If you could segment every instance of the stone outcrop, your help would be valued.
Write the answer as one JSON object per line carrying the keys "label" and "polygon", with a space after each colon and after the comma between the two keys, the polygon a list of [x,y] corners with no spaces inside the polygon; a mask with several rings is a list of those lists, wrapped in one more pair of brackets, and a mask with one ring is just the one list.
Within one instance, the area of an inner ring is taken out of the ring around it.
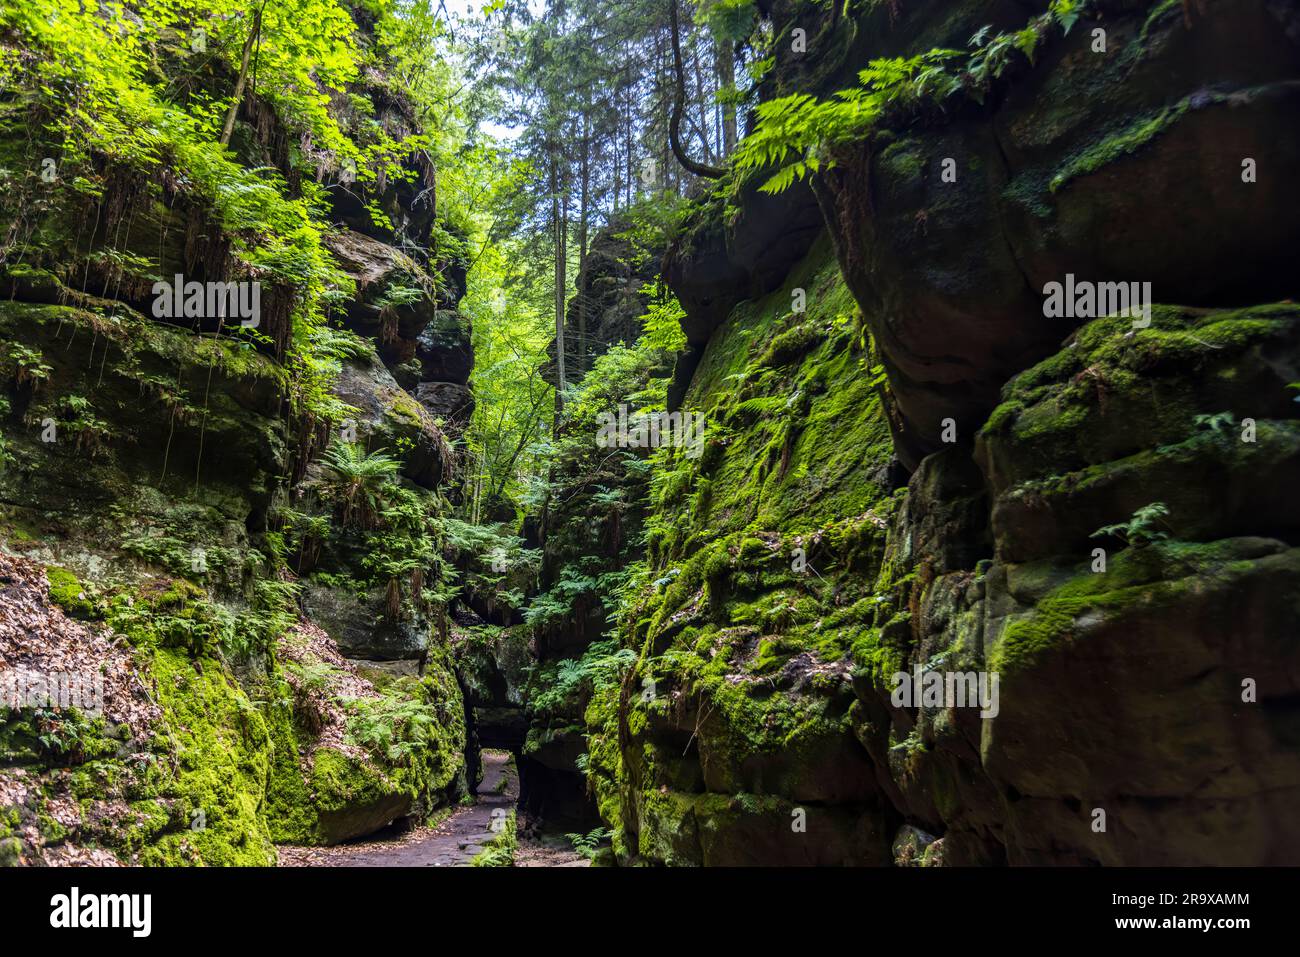
{"label": "stone outcrop", "polygon": [[[1155,301],[1210,306],[1264,302],[1296,293],[1287,253],[1300,242],[1295,224],[1273,213],[1300,202],[1300,187],[1289,173],[1300,165],[1300,139],[1290,133],[1300,109],[1294,5],[1212,2],[1187,25],[1177,4],[1100,4],[1105,14],[1082,20],[1066,37],[1053,37],[1037,60],[1000,86],[984,108],[960,111],[953,122],[905,129],[848,154],[825,178],[824,205],[846,279],[861,304],[886,363],[899,415],[899,453],[910,466],[940,446],[943,419],[950,418],[969,434],[996,403],[999,388],[1011,375],[1051,353],[1071,324],[1043,319],[1043,287],[1053,281],[1150,282]],[[952,20],[917,4],[903,19],[914,24],[915,39],[888,47],[895,56],[933,46],[961,46],[983,10]],[[1093,52],[1093,29],[1105,30],[1106,52]],[[1245,182],[1243,162],[1259,163],[1265,172]],[[944,159],[955,160],[956,183],[943,181]]]}
{"label": "stone outcrop", "polygon": [[[1293,2],[1184,5],[1119,1],[1090,4],[1083,19],[996,82],[986,100],[910,117],[836,153],[836,165],[813,182],[834,253],[804,236],[808,196],[792,191],[778,213],[750,195],[762,177],[739,188],[740,217],[726,224],[707,203],[669,253],[665,273],[689,314],[683,324],[696,348],[679,374],[680,400],[718,427],[698,463],[671,459],[652,513],[648,588],[619,636],[638,658],[620,682],[601,686],[586,709],[591,782],[621,861],[666,863],[1131,864],[1276,864],[1300,861],[1300,833],[1285,809],[1300,788],[1292,717],[1298,659],[1291,624],[1299,594],[1296,511],[1287,498],[1298,477],[1300,321],[1288,259],[1300,245],[1293,218],[1300,149],[1295,131],[1299,10]],[[977,29],[1019,30],[1037,5],[995,3],[874,5],[845,19],[801,5],[773,6],[777,34],[806,22],[822,59],[796,63],[780,51],[765,96],[845,87],[870,58],[963,47]],[[1047,319],[1043,287],[1069,274],[1080,281],[1151,282],[1150,324],[1125,316]],[[898,674],[998,676],[995,706],[895,698]],[[791,312],[793,289],[806,290],[807,312]],[[956,182],[943,180],[943,159],[955,160]]]}
{"label": "stone outcrop", "polygon": [[[273,842],[332,843],[363,835],[404,816],[421,817],[465,793],[465,709],[439,607],[425,595],[443,566],[422,525],[454,491],[456,462],[447,436],[467,421],[472,351],[468,321],[454,309],[464,292],[467,263],[443,249],[431,167],[418,156],[407,160],[407,175],[358,184],[271,103],[250,92],[241,105],[228,155],[212,140],[206,180],[168,151],[136,164],[92,146],[83,157],[53,133],[61,121],[25,69],[37,52],[14,47],[6,25],[6,49],[17,54],[0,95],[0,219],[5,225],[0,264],[0,543],[3,581],[23,583],[0,597],[0,656],[8,665],[19,623],[38,605],[51,649],[103,642],[131,650],[131,678],[157,708],[149,728],[104,726],[73,714],[48,720],[15,710],[0,721],[0,859],[56,864],[88,842],[110,860],[151,864],[264,864],[274,862]],[[328,106],[344,130],[381,128],[397,139],[419,132],[414,107],[380,71],[378,57]],[[178,275],[196,282],[261,282],[261,315],[242,330],[226,315],[155,314],[153,281]],[[323,455],[341,431],[365,454],[396,458],[395,475],[377,457],[366,464],[379,491],[362,520],[350,519]],[[312,166],[333,206],[292,236],[276,234],[272,216],[301,197],[302,177]],[[255,167],[268,222],[231,221],[208,187],[220,179],[238,193]],[[209,70],[185,80],[192,94],[216,96],[192,84],[218,83],[224,98],[234,82]],[[330,287],[328,315],[305,314],[311,283]],[[53,181],[38,177],[42,156],[66,157]],[[350,657],[403,662],[386,670],[348,661]],[[429,385],[455,396],[426,408]],[[402,528],[381,514],[403,508]]]}

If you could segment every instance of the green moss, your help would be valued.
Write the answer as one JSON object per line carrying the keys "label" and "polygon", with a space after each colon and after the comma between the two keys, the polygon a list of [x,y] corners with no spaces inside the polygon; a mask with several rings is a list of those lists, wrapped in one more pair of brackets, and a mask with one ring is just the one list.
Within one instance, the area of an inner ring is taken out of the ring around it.
{"label": "green moss", "polygon": [[81,582],[69,570],[56,566],[47,566],[45,572],[49,587],[49,597],[71,617],[89,620],[99,616],[96,604],[88,596]]}
{"label": "green moss", "polygon": [[1184,0],[1161,0],[1152,8],[1143,24],[1139,34],[1141,42],[1145,44],[1152,30],[1160,21],[1177,17],[1181,18],[1185,4]]}
{"label": "green moss", "polygon": [[387,390],[384,396],[386,412],[396,420],[408,426],[420,427],[424,421],[423,409],[416,400],[403,390]]}
{"label": "green moss", "polygon": [[266,724],[254,705],[215,659],[203,659],[195,665],[175,650],[159,648],[143,654],[163,716],[155,747],[168,757],[151,774],[144,798],[169,798],[168,819],[173,828],[139,850],[141,864],[267,865],[274,862],[274,850],[262,811],[270,764],[270,740]]}
{"label": "green moss", "polygon": [[1018,419],[1024,408],[1023,403],[1018,400],[1010,400],[999,404],[990,415],[982,428],[983,432],[991,434],[1003,431]]}
{"label": "green moss", "polygon": [[309,783],[322,812],[327,814],[345,811],[354,806],[374,803],[392,792],[392,787],[378,768],[362,760],[355,759],[331,747],[323,747],[313,753]]}
{"label": "green moss", "polygon": [[283,679],[275,677],[268,680],[263,710],[272,746],[265,805],[269,833],[276,843],[311,845],[320,841],[319,810],[309,786],[302,760],[302,749],[310,744],[310,737],[297,728],[292,707],[293,691]]}
{"label": "green moss", "polygon": [[1116,161],[1139,150],[1165,132],[1189,110],[1189,100],[1185,99],[1176,104],[1139,118],[1124,128],[1092,144],[1068,159],[1051,179],[1049,188],[1054,194],[1074,179],[1091,174]]}
{"label": "green moss", "polygon": [[[454,677],[436,654],[430,659],[424,678],[400,677],[383,686],[379,697],[347,701],[346,752],[333,747],[313,747],[313,738],[300,719],[284,707],[270,709],[269,721],[275,746],[269,779],[266,806],[270,830],[277,842],[301,844],[327,844],[356,835],[422,808],[426,814],[449,801],[451,786],[463,768],[464,739],[463,706]],[[282,683],[273,699],[285,700],[292,692]]]}
{"label": "green moss", "polygon": [[756,367],[778,367],[788,365],[808,352],[823,338],[823,334],[809,324],[802,324],[782,332],[774,337],[756,363]]}
{"label": "green moss", "polygon": [[665,788],[643,791],[638,796],[640,825],[637,850],[642,858],[671,866],[698,865],[702,859],[694,813],[694,796]]}
{"label": "green moss", "polygon": [[502,828],[483,844],[483,848],[471,861],[471,866],[480,867],[513,867],[515,854],[518,846],[515,810],[510,810],[504,819]]}
{"label": "green moss", "polygon": [[920,144],[915,139],[903,139],[891,143],[878,153],[878,161],[882,170],[887,172],[889,179],[907,182],[919,180],[925,171],[926,155],[920,148]]}
{"label": "green moss", "polygon": [[[791,275],[785,287],[756,302],[742,303],[709,342],[684,405],[705,412],[707,425],[705,455],[686,466],[708,477],[707,493],[694,500],[670,501],[652,524],[724,534],[750,527],[799,531],[865,511],[884,494],[876,474],[893,453],[887,425],[868,358],[853,342],[856,308],[840,276],[829,246],[823,243]],[[789,311],[794,289],[805,290],[807,313],[796,316]],[[696,548],[687,535],[686,549]]]}
{"label": "green moss", "polygon": [[1176,605],[1189,591],[1203,590],[1207,579],[1231,580],[1248,574],[1255,564],[1237,553],[1237,539],[1211,543],[1162,542],[1139,548],[1133,546],[1113,555],[1105,573],[1093,573],[1082,565],[1073,576],[1038,600],[1032,612],[1008,622],[991,656],[990,668],[1008,676],[1034,667],[1042,656],[1052,654],[1087,633],[1082,621],[1141,613],[1148,614]]}
{"label": "green moss", "polygon": [[[855,304],[840,276],[830,245],[823,241],[788,278],[786,286],[757,301],[741,303],[709,341],[683,406],[706,413],[706,453],[695,462],[669,458],[655,480],[654,508],[649,519],[650,563],[629,597],[636,610],[620,627],[620,640],[641,655],[630,679],[636,687],[653,678],[657,692],[652,701],[635,694],[621,705],[618,684],[595,687],[586,711],[589,786],[612,833],[616,856],[699,863],[702,853],[692,795],[704,770],[727,790],[790,789],[846,759],[854,747],[847,662],[883,667],[900,653],[883,642],[872,587],[882,568],[889,519],[900,500],[884,482],[893,448],[879,389],[882,376],[864,345]],[[692,755],[658,737],[680,720],[689,720]],[[806,313],[790,313],[794,290],[805,291]]]}
{"label": "green moss", "polygon": [[[1134,330],[1131,318],[1118,316],[1095,319],[1077,330],[1073,344],[1015,377],[1003,388],[1002,401],[979,432],[979,441],[994,462],[994,475],[1007,468],[1026,478],[1071,471],[1114,458],[1117,451],[1127,452],[1181,441],[1194,431],[1197,413],[1219,413],[1222,408],[1201,408],[1195,381],[1210,378],[1229,383],[1243,350],[1288,342],[1300,313],[1294,304],[1281,303],[1208,313],[1161,305],[1153,306],[1151,326]],[[1269,401],[1268,397],[1251,398],[1250,402]]]}

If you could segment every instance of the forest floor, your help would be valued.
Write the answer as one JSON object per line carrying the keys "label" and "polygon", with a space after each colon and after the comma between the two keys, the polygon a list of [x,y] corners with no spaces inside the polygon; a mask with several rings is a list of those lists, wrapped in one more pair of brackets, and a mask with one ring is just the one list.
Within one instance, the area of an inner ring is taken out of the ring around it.
{"label": "forest floor", "polygon": [[[400,867],[467,866],[494,836],[493,825],[494,811],[508,813],[515,807],[519,792],[518,773],[507,752],[483,751],[482,755],[483,775],[473,804],[455,808],[449,816],[435,825],[418,827],[401,833],[386,833],[332,847],[308,847],[282,846],[278,849],[280,866],[352,867]],[[523,867],[588,866],[588,861],[567,845],[561,846],[553,841],[533,838],[521,833],[514,865]]]}

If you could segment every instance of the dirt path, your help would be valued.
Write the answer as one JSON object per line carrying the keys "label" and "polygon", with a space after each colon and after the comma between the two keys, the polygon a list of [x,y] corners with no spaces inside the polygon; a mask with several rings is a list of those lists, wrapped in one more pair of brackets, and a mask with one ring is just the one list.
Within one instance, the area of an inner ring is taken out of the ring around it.
{"label": "dirt path", "polygon": [[[280,866],[323,866],[388,867],[467,866],[497,832],[493,830],[494,815],[504,817],[515,807],[519,792],[517,772],[508,753],[485,750],[482,754],[483,776],[474,805],[457,807],[448,818],[433,827],[420,827],[401,834],[325,848],[279,847]],[[517,866],[586,866],[588,862],[569,848],[563,848],[552,842],[543,843],[520,836]]]}

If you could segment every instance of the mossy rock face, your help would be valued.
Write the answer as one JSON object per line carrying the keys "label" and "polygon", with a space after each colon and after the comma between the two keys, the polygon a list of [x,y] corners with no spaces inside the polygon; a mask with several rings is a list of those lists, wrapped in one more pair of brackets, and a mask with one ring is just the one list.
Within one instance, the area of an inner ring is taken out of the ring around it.
{"label": "mossy rock face", "polygon": [[694,812],[704,864],[708,866],[769,866],[774,863],[796,866],[883,866],[889,862],[890,849],[885,820],[879,807],[843,805],[801,807],[783,799],[742,794],[732,795],[706,794],[695,799]]}
{"label": "mossy rock face", "polygon": [[[878,768],[887,768],[886,794],[908,822],[944,837],[944,863],[1277,863],[1294,860],[1300,835],[1274,807],[1294,797],[1296,727],[1280,703],[1295,693],[1296,648],[1287,638],[1300,601],[1288,490],[1296,481],[1297,412],[1293,398],[1300,348],[1295,306],[1283,304],[1221,311],[1156,308],[1150,328],[1133,330],[1130,318],[1099,319],[1083,327],[1059,352],[1010,381],[975,446],[991,508],[985,525],[960,448],[927,458],[914,475],[891,531],[887,554],[906,627],[884,629],[902,654],[881,671],[859,671],[856,729]],[[884,677],[899,665],[941,672],[982,672],[999,677],[998,707],[988,716],[966,707],[894,707]],[[986,557],[952,548],[986,538]],[[1096,809],[1107,812],[1107,831],[1093,831]]]}
{"label": "mossy rock face", "polygon": [[[999,816],[1011,860],[1035,864],[1068,859],[1106,864],[1279,863],[1293,861],[1300,837],[1293,817],[1276,811],[1297,799],[1300,765],[1295,746],[1300,729],[1286,703],[1296,694],[1296,648],[1289,636],[1300,601],[1300,551],[1270,539],[1239,538],[1204,544],[1160,544],[1124,551],[1104,574],[1082,568],[1023,612],[1008,617],[993,647],[991,666],[1002,674],[1002,711],[983,731],[980,762],[1001,793],[1015,796],[988,818]],[[1105,834],[1091,830],[1095,807],[1108,814]]]}
{"label": "mossy rock face", "polygon": [[[41,631],[71,657],[102,640],[115,652],[99,654],[109,681],[127,681],[149,704],[148,720],[21,712],[0,716],[0,795],[17,803],[0,809],[0,862],[261,865],[275,863],[274,841],[330,842],[359,836],[401,815],[417,816],[456,797],[464,778],[465,710],[448,648],[429,639],[431,608],[418,584],[442,561],[435,553],[406,579],[402,620],[376,639],[369,625],[384,620],[373,574],[357,589],[362,549],[329,568],[333,620],[377,657],[420,658],[423,676],[368,682],[356,676],[322,633],[313,652],[293,658],[279,642],[290,628],[317,627],[299,617],[297,573],[288,569],[292,503],[301,501],[306,460],[343,412],[325,395],[333,359],[371,349],[317,327],[328,310],[375,339],[370,364],[349,362],[337,391],[355,409],[362,438],[400,458],[405,479],[393,487],[408,515],[440,515],[451,449],[415,393],[426,362],[443,361],[462,387],[472,366],[469,319],[453,310],[465,290],[466,260],[434,261],[433,249],[465,235],[444,223],[434,243],[433,169],[408,157],[406,174],[381,186],[353,185],[332,216],[303,204],[290,236],[275,228],[301,170],[282,118],[266,103],[237,123],[230,151],[249,170],[273,170],[257,200],[265,221],[227,232],[229,206],[211,199],[250,181],[167,148],[141,167],[90,144],[50,183],[36,181],[40,156],[68,155],[40,131],[61,124],[23,79],[0,106],[0,209],[23,227],[12,262],[0,267],[0,559],[17,551],[46,566],[49,595],[23,596],[23,615],[47,608],[52,627]],[[263,325],[252,336],[210,315],[193,322],[154,315],[153,280],[177,276],[196,281],[257,279],[263,283]],[[397,140],[419,135],[419,122],[376,65],[328,107],[348,130],[384,128]],[[368,537],[316,511],[305,517],[321,548]],[[384,556],[401,560],[427,543],[393,535]],[[421,334],[436,324],[436,354],[416,355]],[[371,210],[382,210],[400,230],[375,225]],[[385,371],[377,356],[399,368],[405,390]],[[18,599],[8,574],[0,605]],[[359,89],[376,96],[372,118]],[[368,545],[393,529],[369,529]]]}
{"label": "mossy rock face", "polygon": [[352,230],[345,229],[325,235],[324,243],[356,285],[357,295],[347,302],[345,316],[347,324],[356,331],[376,341],[386,361],[394,364],[411,360],[415,356],[417,339],[437,313],[432,295],[433,281],[420,264],[393,246]]}
{"label": "mossy rock face", "polygon": [[[845,147],[839,167],[822,175],[823,204],[841,265],[881,350],[897,405],[899,454],[909,468],[942,446],[945,420],[951,419],[965,442],[996,403],[1003,382],[1053,351],[1074,322],[1043,317],[1044,286],[1065,280],[1151,282],[1156,300],[1204,306],[1274,300],[1295,293],[1286,258],[1300,239],[1295,222],[1275,212],[1300,204],[1300,138],[1293,120],[1297,105],[1293,11],[1259,4],[1246,11],[1230,0],[1208,0],[1188,24],[1177,4],[1105,4],[1104,17],[1080,20],[1067,35],[1045,37],[1031,64],[1018,57],[980,110],[956,110],[880,132],[872,141]],[[1023,28],[1032,11],[1017,3],[915,5],[886,26],[899,4],[877,4],[860,17],[858,45],[892,58],[929,48],[909,44],[946,37],[938,46],[965,48],[969,35],[987,23],[994,33]],[[1276,175],[1246,178],[1243,162],[1266,156]],[[1106,52],[1093,52],[1094,28],[1104,29]],[[943,161],[952,159],[956,181],[942,177]]]}
{"label": "mossy rock face", "polygon": [[662,788],[639,795],[639,818],[642,823],[637,851],[641,861],[677,866],[741,867],[746,866],[881,866],[889,862],[890,850],[879,809],[871,806],[800,806],[784,799],[741,792],[692,794]]}
{"label": "mossy rock face", "polygon": [[411,794],[392,790],[379,771],[329,748],[322,748],[315,752],[309,786],[319,805],[316,837],[320,843],[333,844],[370,833],[409,813],[414,799]]}
{"label": "mossy rock face", "polygon": [[[1177,2],[1101,4],[1105,17],[1050,36],[978,106],[915,118],[841,151],[816,183],[838,270],[820,245],[804,257],[799,188],[786,193],[789,263],[764,246],[772,206],[752,201],[754,183],[726,182],[689,217],[664,263],[685,310],[690,352],[680,360],[673,398],[709,420],[701,457],[664,456],[649,490],[646,565],[616,635],[637,661],[586,698],[588,781],[621,863],[892,863],[891,835],[926,834],[900,846],[900,864],[1278,863],[1300,859],[1300,834],[1280,806],[1296,798],[1294,699],[1297,519],[1290,492],[1300,479],[1299,314],[1291,303],[1240,307],[1294,296],[1287,256],[1300,238],[1295,221],[1275,214],[1298,204],[1300,138],[1295,133],[1295,14],[1276,5],[1243,13],[1226,0],[1198,4],[1189,28]],[[763,91],[833,93],[871,58],[961,47],[986,23],[994,34],[1025,27],[1025,4],[995,1],[957,4],[869,4],[815,37],[816,65],[792,63],[779,42]],[[1126,317],[1047,319],[1043,287],[1068,275],[1085,282],[1150,282],[1154,302],[1149,326]],[[894,703],[895,676],[909,671],[994,677],[997,699],[974,708],[939,702]],[[1275,155],[1278,179],[1247,181],[1242,158]],[[775,12],[777,38],[803,15],[818,16],[801,4]],[[822,816],[800,836],[788,819],[802,801]],[[1096,25],[1106,30],[1106,54],[1090,50]],[[1108,812],[1108,830],[1094,832],[1095,808]],[[794,290],[806,292],[807,314],[794,311]],[[943,159],[955,160],[956,182],[943,178]]]}
{"label": "mossy rock face", "polygon": [[311,582],[304,589],[304,606],[309,614],[337,643],[342,651],[350,657],[382,661],[419,659],[428,645],[433,624],[422,616],[393,620],[388,613],[383,590],[373,589],[361,594],[346,588]]}
{"label": "mossy rock face", "polygon": [[[888,814],[871,757],[854,732],[854,661],[879,655],[883,605],[872,600],[872,585],[882,570],[891,515],[899,503],[890,488],[891,444],[879,392],[880,371],[861,342],[856,310],[824,242],[771,295],[736,308],[705,348],[682,408],[704,416],[707,448],[700,457],[669,456],[651,490],[650,570],[641,592],[639,621],[619,637],[642,656],[624,682],[632,692],[621,700],[598,688],[587,707],[589,777],[602,814],[615,830],[615,849],[624,860],[679,864],[724,863],[845,863],[856,854],[875,863],[888,860]],[[791,832],[790,812],[800,802],[816,805],[825,826],[809,834]],[[791,311],[802,298],[807,310]]]}
{"label": "mossy rock face", "polygon": [[1163,502],[1169,509],[1161,531],[1197,541],[1268,530],[1281,534],[1296,529],[1300,519],[1289,505],[1300,476],[1300,413],[1291,384],[1300,379],[1300,310],[1289,303],[1229,311],[1194,311],[1157,306],[1149,328],[1133,329],[1129,318],[1098,319],[1081,329],[1061,352],[1014,378],[978,438],[977,456],[994,496],[993,524],[1001,558],[1016,563],[1064,553],[1084,554],[1099,542],[1088,540],[1097,529],[1124,521],[1148,503]]}
{"label": "mossy rock face", "polygon": [[[785,291],[735,309],[702,351],[687,397],[719,424],[698,461],[673,463],[651,488],[650,584],[622,640],[641,656],[620,687],[597,688],[587,706],[589,780],[622,863],[886,862],[900,822],[939,838],[919,858],[935,864],[1280,862],[1295,860],[1300,837],[1276,802],[1294,801],[1296,727],[1282,703],[1294,695],[1295,647],[1285,638],[1300,605],[1290,491],[1299,479],[1300,439],[1294,384],[1300,380],[1300,315],[1290,303],[1218,310],[1155,306],[1148,328],[1121,317],[1094,320],[1008,383],[982,430],[977,419],[957,444],[922,460],[903,495],[890,491],[889,442],[854,441],[838,410],[839,447],[817,445],[814,425],[841,400],[870,409],[840,364],[853,347],[847,336],[806,334],[828,315],[790,316]],[[989,709],[893,702],[893,677],[912,670],[997,676],[997,699]],[[811,841],[792,842],[787,814],[802,801],[865,830],[825,825]],[[827,609],[791,567],[796,545],[840,599]],[[812,291],[810,303],[836,303],[836,286],[820,284],[815,257],[786,281]],[[856,422],[857,429],[886,425],[883,404]],[[1094,809],[1108,812],[1108,831],[1093,831]],[[911,148],[899,145],[892,161],[904,165]]]}
{"label": "mossy rock face", "polygon": [[62,605],[77,587],[73,609],[100,593],[57,571],[47,597],[29,583],[41,582],[38,565],[4,558],[8,594],[45,638],[42,652],[73,664],[91,655],[103,670],[102,714],[63,709],[9,711],[0,717],[0,793],[10,802],[0,808],[0,838],[16,863],[121,862],[148,865],[263,866],[276,861],[273,842],[334,843],[374,831],[400,816],[421,816],[455,798],[464,762],[464,707],[447,648],[431,650],[423,677],[382,678],[379,687],[359,678],[320,629],[306,626],[312,641],[274,644],[267,657],[247,661],[238,673],[218,657],[171,647],[167,628],[205,599],[201,588],[180,580],[165,594],[141,585],[127,607],[120,592],[106,605],[110,623],[81,624],[66,617]]}
{"label": "mossy rock face", "polygon": [[264,721],[247,696],[216,661],[208,660],[199,671],[179,653],[159,650],[149,660],[149,670],[165,717],[159,740],[176,762],[174,785],[168,785],[162,777],[144,793],[166,799],[168,821],[181,827],[139,847],[140,864],[184,864],[185,863],[263,865],[274,862],[274,853],[262,807],[270,766],[270,738]]}
{"label": "mossy rock face", "polygon": [[430,412],[399,386],[385,366],[372,354],[369,359],[346,361],[333,387],[335,396],[357,412],[352,418],[358,440],[372,451],[382,451],[402,461],[402,475],[424,488],[435,489],[441,484],[450,462],[451,452],[441,429],[436,425]]}
{"label": "mossy rock face", "polygon": [[452,310],[445,310],[439,312],[424,329],[417,342],[416,355],[421,365],[423,381],[463,384],[467,383],[473,368],[474,357],[469,319],[462,313]]}
{"label": "mossy rock face", "polygon": [[[382,690],[381,696],[354,701],[335,720],[343,723],[342,737],[321,738],[307,715],[313,712],[294,709],[275,729],[275,759],[266,797],[268,825],[276,842],[295,844],[335,844],[371,833],[404,816],[422,819],[457,796],[464,765],[465,729],[462,703],[453,677],[444,672],[442,656],[435,656],[423,679],[405,678]],[[391,750],[363,745],[377,724],[385,730],[377,732]],[[420,736],[412,739],[411,712],[421,714]],[[298,696],[303,690],[300,682],[291,693]]]}
{"label": "mossy rock face", "polygon": [[[30,845],[23,837],[20,852],[25,861],[62,862],[68,852],[88,856],[98,862],[115,860],[145,865],[265,866],[276,860],[262,805],[270,762],[267,729],[255,706],[219,662],[209,658],[195,664],[178,651],[157,649],[136,653],[137,674],[157,704],[157,717],[138,738],[124,723],[114,726],[101,719],[77,722],[75,715],[59,715],[52,728],[44,718],[40,739],[31,738],[35,750],[21,750],[22,731],[9,718],[0,734],[0,747],[11,764],[6,794],[26,794],[20,805],[0,810],[24,823],[37,822],[39,839]],[[45,745],[51,733],[67,738],[75,734],[76,748],[57,758]]]}
{"label": "mossy rock face", "polygon": [[115,316],[80,308],[0,301],[0,338],[19,343],[49,370],[35,385],[14,385],[21,374],[12,360],[5,362],[4,376],[13,396],[3,428],[11,461],[0,475],[6,499],[73,523],[93,519],[116,501],[134,498],[141,487],[162,487],[180,496],[186,492],[221,501],[241,519],[268,506],[274,481],[288,458],[280,414],[283,385],[279,368],[264,357],[226,341],[198,340],[185,330],[160,325],[119,310]]}

